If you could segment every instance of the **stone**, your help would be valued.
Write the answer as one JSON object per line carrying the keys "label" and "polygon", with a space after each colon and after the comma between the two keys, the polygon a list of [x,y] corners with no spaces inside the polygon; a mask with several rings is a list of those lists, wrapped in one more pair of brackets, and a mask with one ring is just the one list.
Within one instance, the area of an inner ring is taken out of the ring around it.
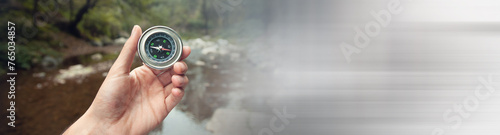
{"label": "stone", "polygon": [[199,60],[195,62],[195,65],[198,66],[204,66],[205,64],[206,63],[200,60]]}
{"label": "stone", "polygon": [[91,55],[91,59],[95,61],[99,61],[102,60],[103,56],[102,54],[98,53]]}
{"label": "stone", "polygon": [[121,37],[116,39],[115,39],[113,43],[113,44],[118,45],[122,45],[126,43],[127,39],[128,38]]}

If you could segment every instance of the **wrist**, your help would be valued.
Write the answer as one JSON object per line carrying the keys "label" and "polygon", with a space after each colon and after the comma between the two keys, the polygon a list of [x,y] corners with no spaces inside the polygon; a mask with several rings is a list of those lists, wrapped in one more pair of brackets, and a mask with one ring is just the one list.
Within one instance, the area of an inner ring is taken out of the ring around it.
{"label": "wrist", "polygon": [[78,134],[82,135],[95,134],[103,134],[105,131],[105,125],[101,122],[98,121],[97,118],[93,117],[87,112],[83,115],[74,123],[62,134],[67,135],[71,135]]}

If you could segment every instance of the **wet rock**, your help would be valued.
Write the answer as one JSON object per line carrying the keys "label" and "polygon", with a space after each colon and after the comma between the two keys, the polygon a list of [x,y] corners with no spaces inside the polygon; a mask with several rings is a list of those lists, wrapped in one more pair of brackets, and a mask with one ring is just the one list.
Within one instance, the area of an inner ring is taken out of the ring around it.
{"label": "wet rock", "polygon": [[37,89],[41,89],[43,85],[39,83],[37,83],[36,86]]}
{"label": "wet rock", "polygon": [[67,81],[64,81],[68,79],[82,78],[88,75],[89,74],[94,73],[94,68],[90,67],[84,67],[83,65],[79,64],[77,65],[70,66],[68,69],[63,69],[59,70],[59,74],[55,77],[55,81],[61,84],[63,84]]}
{"label": "wet rock", "polygon": [[106,71],[110,69],[113,63],[112,61],[104,61],[106,62],[101,62],[96,64],[92,66],[96,71]]}
{"label": "wet rock", "polygon": [[45,72],[41,72],[39,73],[35,73],[34,72],[33,77],[41,78],[43,78],[47,75],[46,74]]}
{"label": "wet rock", "polygon": [[223,45],[227,45],[229,43],[228,40],[223,39],[219,39],[217,40],[218,44]]}
{"label": "wet rock", "polygon": [[98,40],[94,40],[90,42],[91,44],[92,45],[100,47],[104,46],[103,45],[102,41]]}
{"label": "wet rock", "polygon": [[104,45],[108,45],[113,43],[115,41],[110,38],[106,36],[103,37],[101,37],[101,40]]}
{"label": "wet rock", "polygon": [[129,33],[126,31],[120,31],[119,33],[118,31],[118,36],[123,37],[130,37],[130,33]]}
{"label": "wet rock", "polygon": [[210,46],[212,47],[203,48],[201,52],[203,55],[207,55],[211,53],[215,54],[217,51],[217,46]]}
{"label": "wet rock", "polygon": [[122,37],[115,39],[113,43],[113,44],[117,45],[121,45],[126,44],[124,43],[128,40],[126,39],[128,38]]}
{"label": "wet rock", "polygon": [[99,61],[102,60],[103,56],[102,54],[98,53],[91,55],[91,59],[95,61]]}
{"label": "wet rock", "polygon": [[42,59],[41,64],[44,69],[45,69],[49,70],[54,69],[58,66],[60,65],[61,60],[59,60],[51,56],[46,56]]}
{"label": "wet rock", "polygon": [[204,66],[205,64],[206,63],[200,60],[196,61],[194,64],[197,66]]}

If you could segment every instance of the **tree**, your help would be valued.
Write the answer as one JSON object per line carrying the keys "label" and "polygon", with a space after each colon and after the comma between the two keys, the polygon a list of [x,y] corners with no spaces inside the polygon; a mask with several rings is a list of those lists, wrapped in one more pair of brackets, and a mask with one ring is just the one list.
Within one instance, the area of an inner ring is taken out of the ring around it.
{"label": "tree", "polygon": [[91,9],[95,7],[98,1],[99,0],[86,0],[86,1],[85,5],[81,8],[80,8],[72,21],[71,20],[68,26],[68,32],[74,35],[74,36],[81,37],[80,33],[77,27],[79,22],[82,21],[83,18],[85,14],[89,12]]}

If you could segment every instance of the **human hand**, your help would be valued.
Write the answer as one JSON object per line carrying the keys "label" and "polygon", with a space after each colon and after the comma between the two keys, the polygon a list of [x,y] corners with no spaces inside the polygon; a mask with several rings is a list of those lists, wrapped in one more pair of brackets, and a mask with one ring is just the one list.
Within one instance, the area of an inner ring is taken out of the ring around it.
{"label": "human hand", "polygon": [[[130,71],[131,66],[137,50],[137,44],[142,32],[140,26],[134,26],[130,37],[125,44],[120,54],[108,73],[93,102],[85,114],[66,130],[64,134],[146,134],[162,122],[168,114],[180,101],[184,94],[183,90],[189,81],[187,77],[184,75],[188,68],[185,62],[177,62],[170,68],[164,71],[155,70],[143,65]],[[184,45],[181,60],[184,59],[190,54],[191,49]]]}

